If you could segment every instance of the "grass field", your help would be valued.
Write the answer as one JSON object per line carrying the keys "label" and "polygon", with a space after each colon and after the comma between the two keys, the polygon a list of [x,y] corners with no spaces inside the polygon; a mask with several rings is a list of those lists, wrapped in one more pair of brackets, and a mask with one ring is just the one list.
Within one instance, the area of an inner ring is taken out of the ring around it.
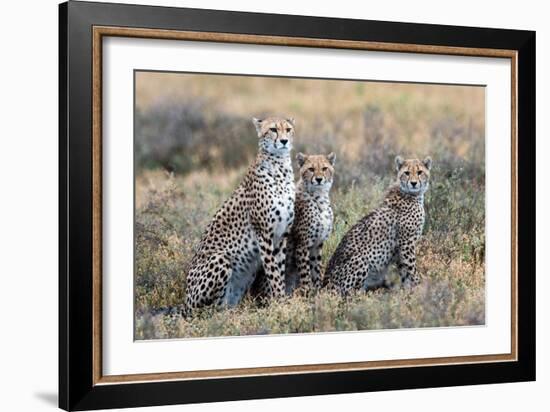
{"label": "grass field", "polygon": [[[485,247],[484,89],[479,87],[449,86],[222,76],[138,73],[136,81],[136,271],[135,275],[136,339],[243,335],[279,333],[473,325],[483,324],[485,317],[484,251]],[[337,154],[336,177],[331,196],[335,218],[334,230],[323,251],[324,266],[349,227],[381,202],[385,190],[394,178],[393,159],[395,155],[414,156],[431,155],[434,160],[430,188],[426,196],[426,225],[418,249],[418,270],[423,279],[421,285],[411,290],[395,289],[356,294],[345,300],[325,291],[309,297],[293,296],[262,307],[247,299],[234,309],[204,309],[191,319],[157,313],[160,308],[181,306],[184,300],[186,266],[205,227],[214,213],[239,183],[247,166],[255,156],[257,142],[250,117],[275,113],[296,117],[296,151]]]}

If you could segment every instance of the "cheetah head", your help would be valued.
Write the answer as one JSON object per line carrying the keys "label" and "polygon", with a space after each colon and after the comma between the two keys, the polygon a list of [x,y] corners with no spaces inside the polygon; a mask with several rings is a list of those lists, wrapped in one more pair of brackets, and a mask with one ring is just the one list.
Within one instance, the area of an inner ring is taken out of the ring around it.
{"label": "cheetah head", "polygon": [[306,155],[302,153],[298,153],[296,157],[300,168],[300,177],[306,188],[311,191],[316,190],[330,190],[333,181],[335,157],[335,153],[331,153],[328,155]]}
{"label": "cheetah head", "polygon": [[294,118],[270,117],[263,119],[252,118],[259,138],[259,145],[261,149],[270,154],[282,156],[288,156],[291,152],[294,135]]}
{"label": "cheetah head", "polygon": [[428,188],[429,184],[430,171],[432,164],[432,159],[428,156],[422,161],[418,159],[404,159],[400,156],[395,157],[395,164],[397,172],[397,176],[400,186],[402,192],[413,195],[419,195],[425,193]]}

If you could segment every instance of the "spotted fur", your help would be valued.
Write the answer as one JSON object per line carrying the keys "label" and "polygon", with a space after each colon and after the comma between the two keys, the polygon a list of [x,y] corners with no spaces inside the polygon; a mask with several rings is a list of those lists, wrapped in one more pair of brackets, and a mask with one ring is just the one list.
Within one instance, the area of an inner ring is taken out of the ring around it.
{"label": "spotted fur", "polygon": [[[321,252],[323,244],[332,230],[333,213],[330,204],[329,192],[333,181],[335,157],[334,153],[327,155],[306,155],[300,152],[296,157],[299,168],[300,178],[296,186],[295,217],[287,244],[285,275],[286,293],[290,295],[298,286],[302,292],[308,292],[314,287],[319,289],[321,282]],[[266,279],[261,267],[251,290],[251,295],[255,298],[262,298],[268,295]]]}
{"label": "spotted fur", "polygon": [[253,282],[260,267],[265,272],[267,297],[280,297],[285,295],[284,269],[287,237],[294,218],[294,179],[290,156],[294,135],[294,119],[270,117],[262,120],[253,119],[259,139],[259,150],[255,161],[248,170],[242,182],[215,215],[205,231],[191,262],[187,277],[186,311],[207,305],[234,306],[238,304]]}
{"label": "spotted fur", "polygon": [[318,289],[321,285],[321,253],[323,244],[331,233],[333,225],[333,212],[331,207],[329,194],[333,181],[335,157],[334,152],[327,155],[306,155],[298,152],[297,159],[300,170],[300,179],[296,187],[295,219],[289,240],[286,269],[286,287],[288,295],[299,286],[305,292],[313,288]]}
{"label": "spotted fur", "polygon": [[428,188],[432,160],[428,157],[423,160],[413,159],[405,160],[399,156],[394,160],[397,173],[397,183],[389,189],[382,204],[363,218],[349,230],[340,243],[330,260],[327,268],[325,284],[345,295],[354,290],[375,288],[386,285],[386,271],[392,260],[397,263],[401,280],[404,285],[415,285],[420,281],[416,269],[416,244],[422,233],[425,217],[423,201],[425,192]]}

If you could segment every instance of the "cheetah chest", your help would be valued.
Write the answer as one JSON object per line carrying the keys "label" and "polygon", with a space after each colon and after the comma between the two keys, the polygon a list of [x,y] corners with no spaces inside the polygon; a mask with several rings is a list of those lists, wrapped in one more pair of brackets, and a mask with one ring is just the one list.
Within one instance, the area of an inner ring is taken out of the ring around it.
{"label": "cheetah chest", "polygon": [[401,210],[399,215],[400,237],[406,237],[416,242],[421,236],[423,230],[425,218],[425,213],[422,200],[421,199],[414,202]]}
{"label": "cheetah chest", "polygon": [[275,245],[279,244],[284,234],[287,233],[294,220],[294,209],[295,197],[292,171],[290,168],[281,170],[273,171],[269,184],[270,192],[268,198],[270,199],[269,206],[269,216],[272,226],[274,241]]}
{"label": "cheetah chest", "polygon": [[318,210],[318,214],[316,220],[315,231],[314,236],[316,245],[325,241],[329,236],[332,230],[333,220],[333,214],[332,210],[329,205],[320,205]]}
{"label": "cheetah chest", "polygon": [[322,211],[320,215],[322,228],[321,237],[324,242],[327,239],[332,231],[333,225],[333,212],[328,201],[326,207]]}
{"label": "cheetah chest", "polygon": [[288,230],[293,223],[294,215],[294,191],[293,186],[289,185],[288,187],[280,187],[274,195],[273,197],[271,219],[273,223],[273,230],[275,242],[277,245],[279,243],[283,236]]}
{"label": "cheetah chest", "polygon": [[332,230],[333,220],[333,214],[328,196],[316,196],[302,195],[303,197],[299,207],[303,208],[300,214],[300,222],[297,223],[301,229],[306,231],[310,246],[313,247],[317,246],[325,241],[329,236]]}

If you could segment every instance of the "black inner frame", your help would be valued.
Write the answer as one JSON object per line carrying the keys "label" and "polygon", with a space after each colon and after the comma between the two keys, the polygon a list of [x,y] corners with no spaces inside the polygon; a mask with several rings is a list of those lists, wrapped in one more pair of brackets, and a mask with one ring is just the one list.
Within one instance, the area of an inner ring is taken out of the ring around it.
{"label": "black inner frame", "polygon": [[[117,4],[77,2],[72,1],[59,5],[59,320],[59,407],[68,410],[82,410],[313,395],[524,381],[535,380],[535,32],[527,31],[311,17]],[[518,182],[517,200],[518,204],[518,361],[454,365],[410,367],[341,372],[329,372],[197,380],[97,385],[93,385],[92,332],[92,29],[94,25],[334,39],[513,50],[517,50]]]}

